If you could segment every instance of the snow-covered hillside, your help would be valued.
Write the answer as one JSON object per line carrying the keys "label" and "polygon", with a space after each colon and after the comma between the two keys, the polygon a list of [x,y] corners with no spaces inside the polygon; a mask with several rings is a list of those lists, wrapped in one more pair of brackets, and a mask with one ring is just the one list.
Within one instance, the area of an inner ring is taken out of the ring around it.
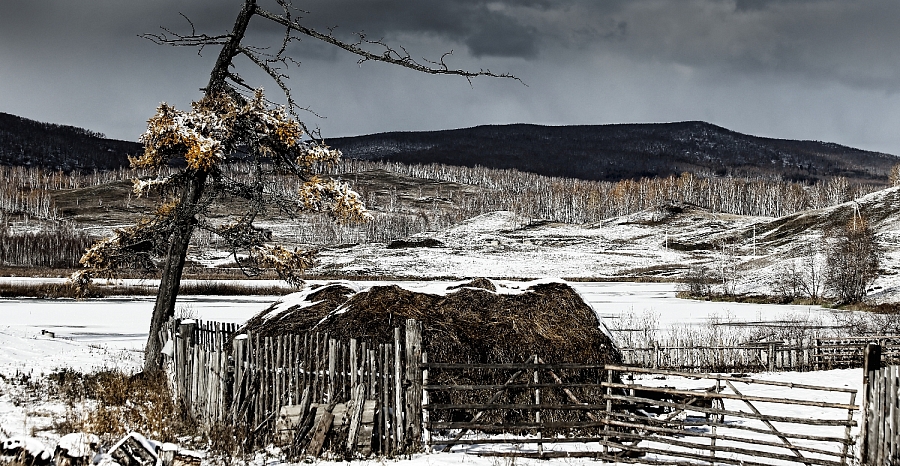
{"label": "snow-covered hillside", "polygon": [[[485,214],[443,231],[417,235],[409,239],[410,247],[388,248],[383,243],[323,250],[320,256],[321,262],[315,272],[436,278],[441,277],[459,278],[480,276],[518,278],[556,277],[581,278],[680,279],[694,266],[705,266],[714,271],[724,266],[734,270],[734,285],[737,292],[771,292],[774,275],[798,247],[805,244],[822,245],[824,232],[853,220],[855,215],[865,217],[874,230],[886,253],[872,297],[891,301],[900,299],[900,186],[870,194],[854,201],[822,209],[801,212],[780,218],[750,217],[709,212],[692,206],[671,204],[589,225],[573,225],[522,218],[508,212],[496,212]],[[416,247],[425,239],[432,239],[434,247]]]}

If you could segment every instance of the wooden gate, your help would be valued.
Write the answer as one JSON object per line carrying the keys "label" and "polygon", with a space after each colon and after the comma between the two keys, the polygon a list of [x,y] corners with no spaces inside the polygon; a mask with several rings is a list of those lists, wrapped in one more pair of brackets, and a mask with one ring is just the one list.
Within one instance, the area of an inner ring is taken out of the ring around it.
{"label": "wooden gate", "polygon": [[[825,387],[713,374],[687,373],[606,365],[546,364],[534,355],[527,363],[474,365],[425,363],[425,396],[426,444],[444,451],[459,450],[485,456],[552,457],[589,457],[613,461],[664,464],[682,464],[697,460],[718,464],[752,465],[795,464],[836,466],[850,464],[856,396],[854,389]],[[461,381],[478,372],[494,372],[496,383],[436,383],[433,378],[440,373],[446,381],[451,371]]]}

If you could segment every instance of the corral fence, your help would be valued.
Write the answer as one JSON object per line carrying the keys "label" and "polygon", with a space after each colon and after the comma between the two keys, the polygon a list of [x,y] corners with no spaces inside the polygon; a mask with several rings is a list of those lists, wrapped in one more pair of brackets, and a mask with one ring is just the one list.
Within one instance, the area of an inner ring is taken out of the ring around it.
{"label": "corral fence", "polygon": [[[778,464],[845,465],[852,463],[855,438],[850,434],[856,409],[856,390],[709,374],[702,374],[609,365],[547,364],[534,355],[526,364],[458,364],[422,363],[425,370],[425,443],[442,451],[461,450],[483,456],[548,458],[584,457],[610,461],[650,464],[692,464],[697,461],[719,464],[758,466]],[[495,384],[436,384],[430,381],[436,372],[455,371],[458,379],[481,379],[484,372],[494,373]],[[453,402],[454,398],[484,400],[476,403]],[[570,378],[579,380],[594,379],[591,383],[566,381]]]}
{"label": "corral fence", "polygon": [[896,365],[881,366],[882,355],[879,345],[872,344],[867,347],[864,367],[863,424],[860,435],[860,458],[862,466],[900,466],[900,366]]}
{"label": "corral fence", "polygon": [[809,371],[841,368],[862,367],[866,345],[877,343],[883,350],[882,356],[886,362],[900,364],[900,336],[880,336],[826,338],[786,341],[753,342],[736,345],[696,345],[689,342],[677,342],[673,344],[663,344],[655,343],[650,346],[633,348],[621,348],[624,364],[649,368],[707,372]]}
{"label": "corral fence", "polygon": [[421,387],[419,362],[421,358],[421,327],[415,320],[409,320],[404,327],[395,329],[393,341],[385,345],[356,340],[340,341],[322,333],[291,334],[265,338],[253,333],[237,333],[236,325],[189,320],[173,320],[166,325],[159,336],[164,342],[167,369],[175,397],[186,411],[207,428],[224,424],[243,426],[253,438],[281,443],[316,457],[325,448],[343,456],[378,454],[389,456],[421,449]]}
{"label": "corral fence", "polygon": [[[455,364],[430,361],[422,351],[421,324],[410,319],[394,331],[393,340],[386,345],[354,340],[343,342],[324,334],[312,333],[262,337],[253,333],[240,333],[236,324],[172,320],[160,334],[173,391],[183,408],[209,429],[216,425],[242,426],[255,440],[280,443],[301,453],[316,456],[325,449],[343,457],[374,454],[392,456],[432,447],[492,456],[587,457],[624,462],[640,461],[658,464],[682,464],[697,460],[719,464],[772,464],[845,465],[852,456],[856,390],[752,379],[746,377],[619,365],[545,363],[537,354],[515,364]],[[897,446],[897,372],[869,371],[864,410],[867,414],[863,452],[871,452],[871,458],[894,457]]]}

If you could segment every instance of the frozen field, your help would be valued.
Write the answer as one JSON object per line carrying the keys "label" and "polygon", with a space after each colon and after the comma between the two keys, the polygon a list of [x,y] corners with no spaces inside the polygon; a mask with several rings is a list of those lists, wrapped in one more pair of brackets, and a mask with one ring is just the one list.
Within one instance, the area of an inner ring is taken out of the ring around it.
{"label": "frozen field", "polygon": [[[118,297],[80,301],[61,299],[0,299],[0,332],[16,331],[31,334],[45,330],[54,332],[57,337],[119,349],[140,349],[145,341],[154,301],[154,297]],[[675,324],[703,324],[711,317],[748,322],[769,322],[783,319],[786,315],[817,316],[827,317],[832,311],[817,306],[767,305],[686,300],[675,297],[677,285],[669,283],[576,282],[571,284],[610,326],[622,314],[652,313],[663,330]],[[276,296],[183,296],[178,299],[178,312],[200,319],[227,322],[242,322],[281,298]],[[416,291],[441,292],[451,285],[462,283],[446,281],[395,282],[405,288]],[[508,289],[522,288],[526,282],[497,281]],[[387,284],[389,282],[354,282],[358,287]],[[12,281],[20,279],[5,278],[1,281]]]}
{"label": "frozen field", "polygon": [[[22,372],[39,376],[58,368],[68,367],[85,371],[116,367],[130,372],[139,368],[154,299],[150,297],[126,297],[80,301],[68,300],[0,299],[0,373],[8,377]],[[651,312],[656,316],[661,329],[677,324],[701,324],[712,316],[748,321],[769,321],[781,319],[788,314],[825,314],[831,311],[809,306],[785,306],[700,302],[675,298],[676,285],[644,283],[598,283],[571,283],[608,323],[624,314]],[[23,403],[14,386],[0,377],[0,437],[39,432],[38,437],[50,446],[54,441],[54,433],[40,431],[66,412],[64,405],[37,400]],[[269,296],[232,297],[210,296],[187,296],[179,299],[179,312],[199,319],[232,322],[242,322],[280,298]],[[762,378],[855,388],[861,385],[861,370],[844,370],[813,373],[761,373]],[[435,465],[466,464],[488,466],[513,464],[503,459],[478,457],[461,453],[429,454],[392,462],[398,465]],[[400,282],[403,287],[419,291],[439,292],[458,282],[423,282]],[[521,282],[497,282],[511,293],[528,285]],[[567,459],[548,462],[556,464],[598,464],[590,460]],[[548,464],[547,461],[517,459],[514,464]],[[772,392],[772,396],[792,397],[791,388],[782,388],[783,392]],[[386,282],[359,282],[357,287],[365,287]],[[41,333],[45,330],[55,333],[55,339]],[[374,459],[368,464],[384,464]]]}

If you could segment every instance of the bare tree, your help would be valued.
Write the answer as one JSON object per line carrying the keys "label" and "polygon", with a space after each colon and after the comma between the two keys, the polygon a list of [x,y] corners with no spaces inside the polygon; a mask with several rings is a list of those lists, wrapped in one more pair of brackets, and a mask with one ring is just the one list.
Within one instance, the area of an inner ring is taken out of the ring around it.
{"label": "bare tree", "polygon": [[[143,36],[159,44],[197,47],[222,46],[202,96],[188,113],[162,103],[141,139],[145,147],[144,155],[130,159],[135,168],[163,169],[174,161],[185,168],[168,176],[135,181],[135,192],[142,195],[155,188],[165,197],[154,213],[133,226],[116,230],[113,236],[94,245],[80,261],[87,268],[72,279],[78,285],[88,284],[92,276],[109,275],[124,267],[161,268],[161,282],[151,321],[149,337],[146,345],[144,371],[158,371],[160,347],[158,336],[163,324],[173,315],[191,236],[198,227],[220,236],[228,244],[235,259],[246,273],[254,274],[265,268],[274,269],[280,277],[296,284],[299,272],[311,265],[313,251],[289,250],[272,243],[272,233],[253,224],[260,214],[272,206],[290,214],[301,210],[324,211],[339,219],[359,219],[367,216],[359,196],[342,182],[315,176],[315,166],[337,162],[341,154],[317,141],[319,134],[310,134],[305,125],[294,118],[298,108],[287,85],[287,68],[298,63],[287,54],[288,44],[303,37],[315,38],[359,56],[359,63],[377,60],[425,73],[462,76],[469,80],[478,76],[518,78],[485,70],[475,72],[449,68],[445,62],[446,54],[436,61],[416,61],[404,50],[358,34],[356,42],[347,42],[304,26],[289,0],[274,0],[280,10],[277,14],[263,8],[254,0],[245,0],[230,33],[219,35],[198,34],[191,23],[191,33],[183,34],[164,28],[162,33]],[[267,73],[285,94],[288,108],[273,108],[262,92],[251,87],[234,69],[234,59],[242,55]],[[283,39],[275,51],[242,43],[250,21],[257,17],[284,27]],[[234,160],[247,161],[254,174],[249,182],[228,177],[221,165]],[[242,208],[240,214],[230,216],[227,222],[215,222],[209,214],[210,207],[227,201]],[[292,196],[279,189],[279,181],[288,175],[299,180],[299,192]]]}
{"label": "bare tree", "polygon": [[876,240],[874,232],[862,216],[856,217],[838,230],[830,232],[831,242],[827,257],[828,268],[826,282],[834,295],[842,303],[860,302],[865,297],[866,291],[878,275],[882,251]]}
{"label": "bare tree", "polygon": [[805,243],[792,248],[789,259],[777,269],[773,287],[782,298],[788,301],[804,297],[817,302],[821,296],[824,286],[824,276],[825,276],[823,255],[820,247],[813,243]]}
{"label": "bare tree", "polygon": [[900,164],[897,164],[892,167],[889,174],[889,178],[890,186],[900,186]]}

